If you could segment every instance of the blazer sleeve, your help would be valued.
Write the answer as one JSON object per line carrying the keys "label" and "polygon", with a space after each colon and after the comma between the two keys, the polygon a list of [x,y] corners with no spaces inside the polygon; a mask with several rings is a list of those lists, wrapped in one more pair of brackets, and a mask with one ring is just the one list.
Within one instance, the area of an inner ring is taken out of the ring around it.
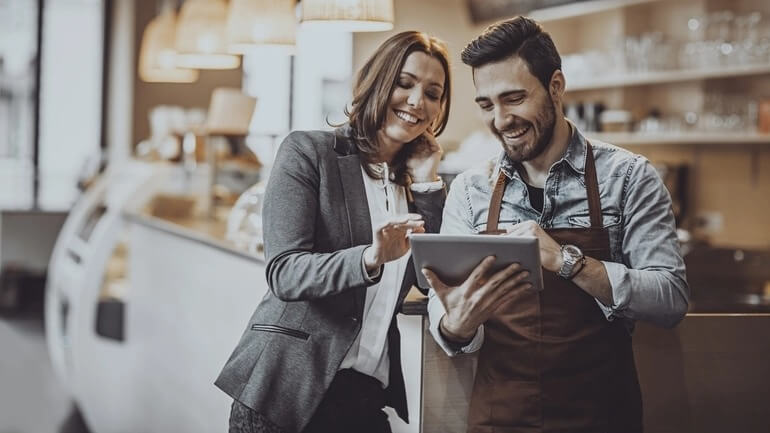
{"label": "blazer sleeve", "polygon": [[424,228],[427,233],[438,233],[441,227],[443,211],[446,198],[446,186],[436,191],[421,193],[412,191],[414,201],[411,207],[413,212],[420,214],[425,222]]}
{"label": "blazer sleeve", "polygon": [[368,245],[362,245],[327,253],[316,252],[315,233],[319,209],[319,189],[321,172],[319,168],[318,139],[310,133],[294,132],[288,136],[280,146],[265,193],[263,208],[263,226],[267,281],[272,294],[286,302],[311,300],[336,295],[351,289],[366,287],[377,281],[368,278],[362,264],[363,252]]}
{"label": "blazer sleeve", "polygon": [[[446,188],[445,186],[440,189],[435,191],[422,193],[412,191],[414,201],[410,205],[410,211],[416,213],[420,214],[425,222],[425,229],[426,233],[438,233],[441,227],[442,221],[443,210],[446,199]],[[407,272],[411,275],[412,281],[416,281],[416,270],[414,266],[414,262],[410,260]],[[417,288],[420,292],[427,296],[428,290],[418,287]]]}

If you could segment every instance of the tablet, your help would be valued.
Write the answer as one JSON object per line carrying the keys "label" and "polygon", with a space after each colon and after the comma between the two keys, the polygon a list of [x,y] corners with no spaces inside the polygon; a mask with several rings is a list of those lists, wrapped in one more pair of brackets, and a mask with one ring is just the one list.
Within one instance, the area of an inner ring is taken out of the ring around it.
{"label": "tablet", "polygon": [[491,270],[497,271],[513,263],[519,263],[531,274],[524,280],[532,283],[532,290],[538,291],[543,289],[542,272],[540,260],[539,243],[537,237],[521,237],[486,235],[411,234],[409,238],[419,287],[426,289],[431,287],[420,270],[424,267],[430,268],[446,285],[458,286],[467,278],[475,267],[486,257],[492,255],[497,258]]}

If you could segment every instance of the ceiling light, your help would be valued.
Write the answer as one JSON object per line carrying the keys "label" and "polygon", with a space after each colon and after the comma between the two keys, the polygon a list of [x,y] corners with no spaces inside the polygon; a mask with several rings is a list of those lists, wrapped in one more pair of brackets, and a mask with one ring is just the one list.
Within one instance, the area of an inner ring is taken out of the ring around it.
{"label": "ceiling light", "polygon": [[180,12],[176,35],[177,61],[177,66],[186,68],[209,69],[233,69],[239,67],[240,59],[236,56],[227,53],[225,41],[225,29],[227,14],[227,4],[222,0],[186,0]]}
{"label": "ceiling light", "polygon": [[176,29],[176,18],[175,11],[171,3],[165,2],[161,12],[146,27],[143,34],[139,58],[139,76],[142,81],[149,82],[169,82],[188,83],[196,81],[199,74],[197,70],[176,68],[176,59],[177,53],[174,45]]}
{"label": "ceiling light", "polygon": [[227,43],[229,52],[235,54],[243,54],[255,47],[260,46],[281,47],[292,51],[296,41],[296,27],[295,0],[231,0],[227,21]]}
{"label": "ceiling light", "polygon": [[392,29],[394,15],[393,0],[301,0],[303,27],[353,32],[378,31],[387,31]]}

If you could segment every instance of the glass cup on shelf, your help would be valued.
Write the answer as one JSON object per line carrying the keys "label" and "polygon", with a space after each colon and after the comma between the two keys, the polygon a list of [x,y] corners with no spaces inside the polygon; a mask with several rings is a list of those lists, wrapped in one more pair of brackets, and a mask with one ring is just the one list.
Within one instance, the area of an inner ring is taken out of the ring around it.
{"label": "glass cup on shelf", "polygon": [[719,92],[710,92],[704,95],[703,111],[698,118],[697,125],[698,129],[709,132],[719,132],[754,133],[757,129],[759,110],[759,102],[747,94],[727,94]]}

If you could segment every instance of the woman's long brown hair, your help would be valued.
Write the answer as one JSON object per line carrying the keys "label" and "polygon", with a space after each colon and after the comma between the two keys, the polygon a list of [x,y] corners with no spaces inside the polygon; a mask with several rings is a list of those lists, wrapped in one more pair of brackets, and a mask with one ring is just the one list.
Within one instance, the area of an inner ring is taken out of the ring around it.
{"label": "woman's long brown hair", "polygon": [[[424,33],[415,31],[405,31],[388,38],[367,61],[358,73],[353,90],[353,99],[350,109],[346,108],[345,113],[348,117],[353,133],[354,141],[360,153],[363,166],[370,178],[379,179],[382,175],[373,171],[370,164],[375,161],[379,152],[379,146],[377,142],[377,133],[382,127],[386,117],[391,96],[407,57],[413,52],[420,51],[438,60],[441,64],[445,74],[444,89],[441,98],[441,111],[429,128],[436,137],[445,129],[448,120],[451,96],[449,63],[446,45],[441,41]],[[421,136],[410,143],[405,144],[389,165],[396,184],[407,186],[410,182],[406,164],[411,155],[418,149],[418,141],[425,139]]]}

